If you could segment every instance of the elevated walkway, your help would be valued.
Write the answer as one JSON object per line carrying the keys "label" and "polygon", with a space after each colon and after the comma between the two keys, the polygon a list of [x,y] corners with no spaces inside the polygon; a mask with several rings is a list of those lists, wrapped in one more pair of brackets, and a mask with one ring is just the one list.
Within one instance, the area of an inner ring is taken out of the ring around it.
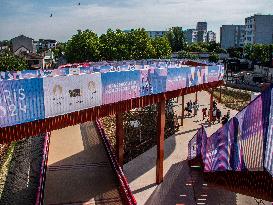
{"label": "elevated walkway", "polygon": [[122,204],[118,189],[118,183],[111,166],[101,140],[96,131],[94,123],[88,122],[83,124],[65,128],[57,131],[53,131],[51,137],[51,143],[49,149],[48,169],[47,170],[45,192],[45,204],[57,205],[58,204]]}

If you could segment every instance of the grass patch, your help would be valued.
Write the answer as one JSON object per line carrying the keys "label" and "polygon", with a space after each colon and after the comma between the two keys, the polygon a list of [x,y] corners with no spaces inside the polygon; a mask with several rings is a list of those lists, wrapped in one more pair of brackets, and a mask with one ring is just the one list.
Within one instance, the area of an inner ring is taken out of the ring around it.
{"label": "grass patch", "polygon": [[[248,105],[248,104],[251,100],[251,92],[243,90],[236,89],[225,87],[222,88],[222,92],[221,103],[223,104],[227,107],[231,109],[241,111],[244,107]],[[213,93],[213,96],[217,99],[221,98],[220,97],[220,88],[216,88]]]}
{"label": "grass patch", "polygon": [[9,147],[6,154],[5,153],[1,161],[0,174],[0,197],[1,199],[4,188],[6,180],[7,175],[9,170],[10,163],[12,159],[13,153],[16,146],[16,142],[13,142]]}

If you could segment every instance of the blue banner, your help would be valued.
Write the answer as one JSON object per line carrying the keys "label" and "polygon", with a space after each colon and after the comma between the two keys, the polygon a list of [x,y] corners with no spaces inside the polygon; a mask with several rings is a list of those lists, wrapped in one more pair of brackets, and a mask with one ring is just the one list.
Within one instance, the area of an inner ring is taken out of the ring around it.
{"label": "blue banner", "polygon": [[167,80],[167,86],[166,90],[168,91],[177,90],[182,88],[189,87],[190,84],[191,68],[187,67],[183,67],[181,68],[170,68],[168,69]]}
{"label": "blue banner", "polygon": [[108,104],[120,101],[138,97],[140,96],[140,72],[137,70],[133,71],[128,71],[112,72],[102,73],[101,77],[102,79],[102,98],[103,104]]}
{"label": "blue banner", "polygon": [[0,82],[0,126],[3,127],[9,126],[42,119],[45,117],[44,106],[43,79],[39,78],[32,78],[34,79],[14,80],[8,81],[4,81]]}

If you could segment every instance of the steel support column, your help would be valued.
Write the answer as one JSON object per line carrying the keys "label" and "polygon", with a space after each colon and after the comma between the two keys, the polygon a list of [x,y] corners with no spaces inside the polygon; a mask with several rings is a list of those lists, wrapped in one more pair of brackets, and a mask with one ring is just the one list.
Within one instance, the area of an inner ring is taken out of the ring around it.
{"label": "steel support column", "polygon": [[157,152],[156,171],[156,183],[159,184],[163,181],[163,170],[164,152],[164,137],[165,119],[165,106],[166,104],[165,100],[162,100],[162,101],[158,103],[158,108],[157,127]]}

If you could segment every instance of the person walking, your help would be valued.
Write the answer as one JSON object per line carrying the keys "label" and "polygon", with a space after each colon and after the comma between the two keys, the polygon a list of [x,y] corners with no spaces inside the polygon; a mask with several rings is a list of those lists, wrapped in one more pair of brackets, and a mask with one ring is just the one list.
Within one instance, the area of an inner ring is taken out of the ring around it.
{"label": "person walking", "polygon": [[227,113],[226,118],[227,116],[228,121],[230,117],[230,110],[228,110]]}
{"label": "person walking", "polygon": [[221,117],[221,113],[220,109],[217,109],[216,112],[216,117],[218,121],[218,123],[220,123]]}
{"label": "person walking", "polygon": [[213,125],[216,120],[216,117],[217,109],[213,109],[212,115],[212,119]]}
{"label": "person walking", "polygon": [[203,117],[203,119],[204,121],[207,116],[207,108],[203,108],[202,111]]}

